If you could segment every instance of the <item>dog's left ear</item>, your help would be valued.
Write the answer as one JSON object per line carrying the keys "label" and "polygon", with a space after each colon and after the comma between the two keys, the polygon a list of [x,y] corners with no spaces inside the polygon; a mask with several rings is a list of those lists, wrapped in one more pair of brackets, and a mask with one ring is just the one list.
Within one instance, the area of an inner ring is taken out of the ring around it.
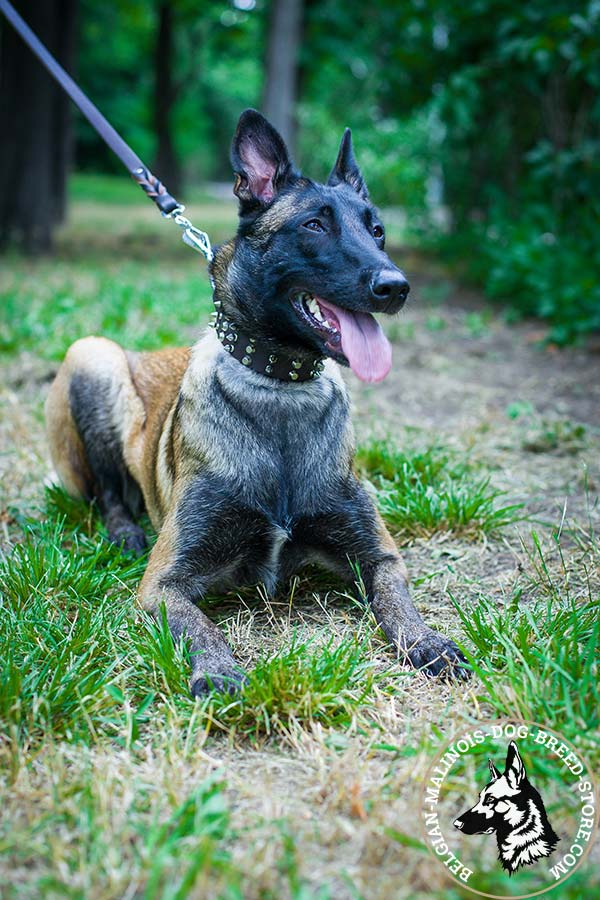
{"label": "dog's left ear", "polygon": [[241,114],[231,148],[231,164],[237,176],[233,191],[243,204],[254,206],[265,206],[271,202],[279,191],[296,177],[285,143],[277,131],[260,113],[253,109],[247,109]]}
{"label": "dog's left ear", "polygon": [[520,785],[526,776],[524,765],[515,742],[511,740],[507,753],[505,770],[504,774],[512,790],[516,790]]}
{"label": "dog's left ear", "polygon": [[337,159],[327,182],[329,186],[336,186],[342,183],[346,183],[350,186],[364,199],[368,200],[368,191],[364,180],[354,157],[352,145],[351,130],[346,128],[341,141]]}

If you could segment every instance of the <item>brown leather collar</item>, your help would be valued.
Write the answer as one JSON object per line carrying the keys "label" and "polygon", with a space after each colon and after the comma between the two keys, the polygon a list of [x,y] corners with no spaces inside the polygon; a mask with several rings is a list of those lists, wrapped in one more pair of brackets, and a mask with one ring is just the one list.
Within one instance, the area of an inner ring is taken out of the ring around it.
{"label": "brown leather collar", "polygon": [[317,379],[323,370],[323,356],[314,354],[308,357],[296,357],[278,352],[274,353],[272,349],[264,345],[260,341],[241,332],[228,315],[218,308],[213,325],[217,335],[227,352],[246,367],[260,374],[285,382],[301,382]]}

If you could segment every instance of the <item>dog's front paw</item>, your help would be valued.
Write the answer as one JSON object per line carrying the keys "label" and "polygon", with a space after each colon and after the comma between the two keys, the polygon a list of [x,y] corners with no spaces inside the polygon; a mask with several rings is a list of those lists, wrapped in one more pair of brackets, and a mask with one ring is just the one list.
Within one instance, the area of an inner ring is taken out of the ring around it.
{"label": "dog's front paw", "polygon": [[108,536],[109,540],[117,546],[121,546],[124,551],[129,552],[139,557],[143,554],[147,546],[147,539],[145,533],[141,527],[133,523],[125,523],[109,529]]}
{"label": "dog's front paw", "polygon": [[247,677],[243,670],[237,668],[233,668],[226,671],[210,673],[205,672],[193,678],[190,683],[192,698],[202,698],[207,696],[213,692],[228,693],[232,695],[238,692],[247,683]]}
{"label": "dog's front paw", "polygon": [[412,666],[418,669],[428,676],[437,676],[447,679],[464,679],[470,677],[470,671],[464,667],[467,661],[464,655],[453,641],[433,629],[428,628],[411,642],[407,641],[403,653]]}

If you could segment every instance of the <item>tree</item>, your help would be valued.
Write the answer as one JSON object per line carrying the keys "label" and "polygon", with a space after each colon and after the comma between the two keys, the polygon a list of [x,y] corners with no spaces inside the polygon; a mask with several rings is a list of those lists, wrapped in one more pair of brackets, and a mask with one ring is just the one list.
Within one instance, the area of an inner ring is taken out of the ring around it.
{"label": "tree", "polygon": [[295,147],[296,130],[295,105],[297,97],[299,57],[302,23],[303,0],[273,0],[269,28],[266,68],[266,75],[263,99],[263,112],[280,132],[293,154]]}
{"label": "tree", "polygon": [[[66,179],[72,146],[70,101],[8,23],[3,21],[0,34],[0,120],[10,132],[10,140],[0,141],[0,246],[13,242],[30,254],[51,250],[53,229],[64,217],[66,202]],[[72,69],[75,40],[76,0],[22,0],[15,5],[31,27],[65,68]]]}
{"label": "tree", "polygon": [[181,167],[174,146],[172,114],[178,91],[173,74],[174,50],[173,31],[174,27],[173,4],[167,0],[159,3],[157,33],[154,60],[154,123],[157,145],[154,166],[154,170],[174,195],[179,195],[182,185]]}

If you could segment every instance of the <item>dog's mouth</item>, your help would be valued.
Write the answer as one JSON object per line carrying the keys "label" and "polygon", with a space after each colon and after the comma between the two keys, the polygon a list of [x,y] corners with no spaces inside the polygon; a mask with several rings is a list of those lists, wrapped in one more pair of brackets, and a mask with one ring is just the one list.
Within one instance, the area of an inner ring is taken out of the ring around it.
{"label": "dog's mouth", "polygon": [[385,378],[391,369],[392,357],[391,345],[373,315],[366,312],[360,312],[344,309],[307,292],[301,292],[293,296],[292,305],[300,319],[319,335],[328,354],[347,363],[355,374],[364,382],[377,382]]}

